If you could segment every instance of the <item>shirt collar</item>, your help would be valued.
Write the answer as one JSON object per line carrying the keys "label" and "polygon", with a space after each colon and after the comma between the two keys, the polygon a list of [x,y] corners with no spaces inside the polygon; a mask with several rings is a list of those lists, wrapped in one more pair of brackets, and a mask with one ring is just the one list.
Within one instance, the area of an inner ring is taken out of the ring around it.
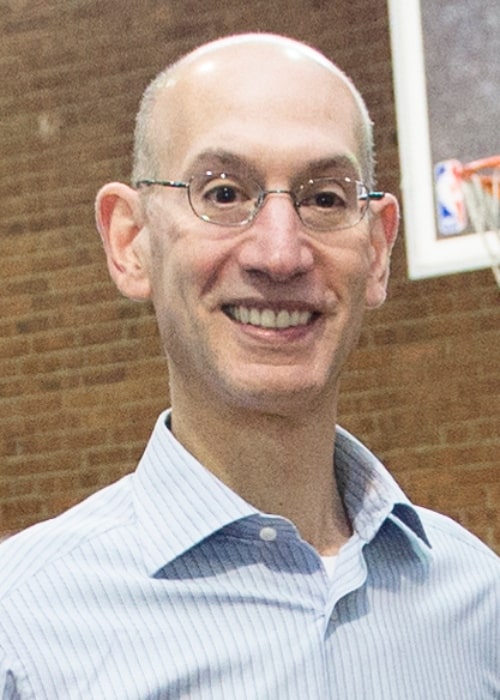
{"label": "shirt collar", "polygon": [[431,546],[417,511],[411,502],[381,462],[359,441],[342,427],[337,426],[336,433],[334,462],[337,484],[354,530],[366,542],[371,541],[387,518],[400,528],[410,539],[413,547],[424,556]]}
{"label": "shirt collar", "polygon": [[[159,416],[151,437],[133,478],[133,495],[139,535],[148,572],[152,576],[168,563],[215,532],[240,519],[263,514],[235,493],[195,459],[175,438],[167,426],[170,412],[166,411]],[[406,533],[415,549],[420,550],[423,543],[430,546],[416,510],[387,471],[371,452],[344,429],[337,427],[335,450],[335,467],[338,486],[351,522],[357,535],[367,543],[373,538],[388,517]]]}
{"label": "shirt collar", "polygon": [[235,521],[259,513],[256,509],[236,494],[195,459],[175,438],[167,426],[170,411],[160,415],[133,479],[134,500],[146,566],[150,574],[154,574],[165,565],[218,530]]}

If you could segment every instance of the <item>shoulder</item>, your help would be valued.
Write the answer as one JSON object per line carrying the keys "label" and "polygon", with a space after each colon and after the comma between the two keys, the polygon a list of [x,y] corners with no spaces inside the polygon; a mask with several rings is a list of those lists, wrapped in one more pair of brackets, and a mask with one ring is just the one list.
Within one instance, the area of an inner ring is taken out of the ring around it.
{"label": "shoulder", "polygon": [[113,532],[130,526],[135,518],[130,486],[131,474],[119,481],[99,491],[55,518],[34,525],[4,541],[0,546],[0,606],[15,591],[27,581],[31,582],[48,570],[60,567],[78,552],[85,548],[94,550],[99,547],[99,542]]}

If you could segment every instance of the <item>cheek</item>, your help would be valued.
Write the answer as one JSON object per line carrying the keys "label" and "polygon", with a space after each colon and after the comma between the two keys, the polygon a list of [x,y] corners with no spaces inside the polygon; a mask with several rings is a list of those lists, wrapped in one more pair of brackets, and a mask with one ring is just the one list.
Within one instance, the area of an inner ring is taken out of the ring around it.
{"label": "cheek", "polygon": [[172,211],[173,217],[161,210],[157,210],[151,220],[151,229],[153,233],[152,254],[155,282],[165,289],[173,287],[175,292],[181,289],[196,288],[202,294],[213,286],[221,268],[229,257],[235,241],[234,234],[225,236],[214,226],[201,221],[182,208],[176,208]]}
{"label": "cheek", "polygon": [[370,273],[372,252],[368,242],[368,237],[357,235],[352,237],[346,236],[336,242],[327,252],[326,258],[328,262],[326,264],[327,286],[334,291],[339,298],[345,300],[354,299],[365,293],[366,288]]}
{"label": "cheek", "polygon": [[162,236],[156,236],[152,251],[152,295],[161,335],[166,345],[175,342],[179,344],[184,336],[186,342],[201,331],[210,311],[217,305],[217,290],[224,273],[228,256],[224,246],[189,235],[171,235],[167,233]]}

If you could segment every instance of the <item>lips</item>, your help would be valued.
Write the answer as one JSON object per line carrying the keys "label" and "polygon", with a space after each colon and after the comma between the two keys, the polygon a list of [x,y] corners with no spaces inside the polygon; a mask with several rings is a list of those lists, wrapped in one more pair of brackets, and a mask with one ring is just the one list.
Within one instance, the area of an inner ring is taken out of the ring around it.
{"label": "lips", "polygon": [[223,309],[227,316],[240,323],[268,329],[284,329],[292,327],[305,326],[311,322],[315,315],[313,312],[302,310],[275,309],[250,307],[242,305],[228,305]]}

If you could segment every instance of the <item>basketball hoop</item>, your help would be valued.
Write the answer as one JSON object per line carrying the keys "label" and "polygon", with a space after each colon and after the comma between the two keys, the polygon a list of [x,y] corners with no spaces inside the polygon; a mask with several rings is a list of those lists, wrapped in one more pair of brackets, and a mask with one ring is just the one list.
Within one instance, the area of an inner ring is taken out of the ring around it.
{"label": "basketball hoop", "polygon": [[461,178],[465,204],[469,220],[475,231],[480,234],[484,245],[491,262],[491,267],[497,283],[500,288],[500,154],[471,162],[462,166],[457,174]]}

